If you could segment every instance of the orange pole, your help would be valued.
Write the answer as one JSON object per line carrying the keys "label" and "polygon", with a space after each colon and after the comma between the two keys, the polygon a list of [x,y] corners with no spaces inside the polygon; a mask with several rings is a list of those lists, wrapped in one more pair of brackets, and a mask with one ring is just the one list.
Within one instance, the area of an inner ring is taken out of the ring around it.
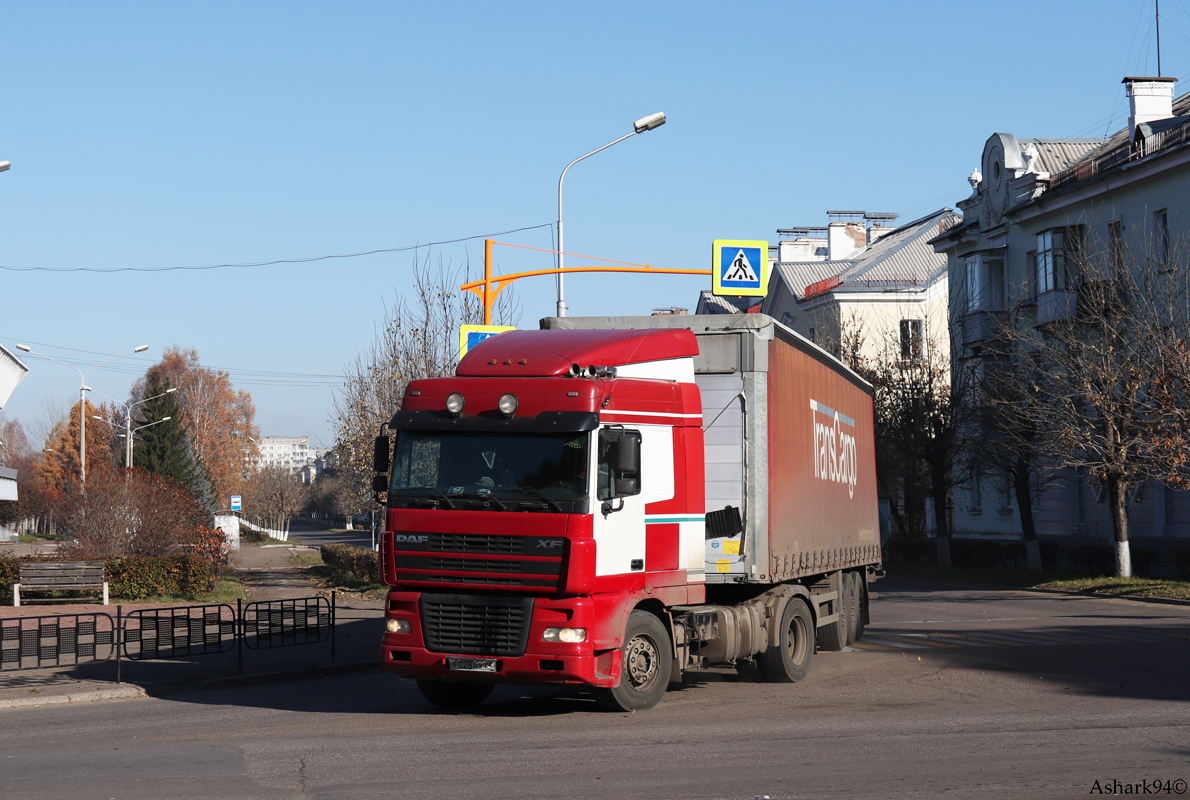
{"label": "orange pole", "polygon": [[[460,290],[473,292],[481,297],[484,309],[484,325],[491,325],[492,308],[499,293],[520,278],[575,272],[608,272],[649,274],[712,275],[712,270],[664,268],[656,269],[646,265],[622,266],[618,267],[596,266],[556,268],[515,273],[492,277],[492,247],[496,244],[546,252],[559,252],[498,242],[485,238],[484,278],[460,285]],[[616,264],[631,264],[633,263],[573,254],[565,254]]]}
{"label": "orange pole", "polygon": [[489,239],[485,239],[485,258],[484,262],[485,274],[483,296],[482,295],[484,310],[484,325],[491,325],[491,311],[494,297],[491,293],[492,287],[492,250],[493,240]]}

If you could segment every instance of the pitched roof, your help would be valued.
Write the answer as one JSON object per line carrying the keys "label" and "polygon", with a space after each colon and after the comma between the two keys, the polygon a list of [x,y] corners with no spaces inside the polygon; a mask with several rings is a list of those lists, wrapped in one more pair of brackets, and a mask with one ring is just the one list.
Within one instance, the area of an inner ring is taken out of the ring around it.
{"label": "pitched roof", "polygon": [[1020,144],[1032,143],[1038,151],[1039,169],[1052,175],[1065,169],[1103,147],[1109,140],[1105,138],[1096,138],[1092,139],[1017,139]]}
{"label": "pitched roof", "polygon": [[699,301],[695,310],[695,315],[712,314],[729,314],[746,313],[750,307],[758,304],[762,298],[756,297],[742,297],[718,296],[709,291],[700,291]]}
{"label": "pitched roof", "polygon": [[801,262],[780,262],[775,265],[775,271],[798,299],[804,298],[806,287],[835,276],[840,277],[840,285],[831,289],[833,293],[857,292],[924,287],[946,271],[945,255],[936,254],[928,241],[962,220],[951,208],[943,208],[906,224],[878,239],[848,259],[831,261]]}

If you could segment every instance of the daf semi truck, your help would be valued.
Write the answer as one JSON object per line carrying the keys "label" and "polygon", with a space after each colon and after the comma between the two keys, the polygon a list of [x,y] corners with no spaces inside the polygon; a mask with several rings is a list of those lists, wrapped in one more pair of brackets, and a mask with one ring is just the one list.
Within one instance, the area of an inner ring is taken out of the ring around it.
{"label": "daf semi truck", "polygon": [[462,357],[454,376],[413,380],[375,447],[376,489],[388,507],[380,551],[381,578],[389,587],[382,655],[384,669],[415,680],[426,699],[456,709],[481,702],[499,682],[586,685],[603,707],[616,710],[649,709],[687,671],[728,664],[778,683],[805,677],[817,649],[838,650],[860,637],[868,617],[868,586],[881,568],[871,386],[841,362],[771,317],[748,315],[544,319],[539,330],[509,331],[481,342]]}

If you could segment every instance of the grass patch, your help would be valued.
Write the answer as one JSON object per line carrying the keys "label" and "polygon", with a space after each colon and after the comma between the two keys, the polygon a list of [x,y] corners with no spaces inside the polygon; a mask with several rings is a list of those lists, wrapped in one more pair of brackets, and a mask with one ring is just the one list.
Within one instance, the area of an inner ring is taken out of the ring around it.
{"label": "grass patch", "polygon": [[1054,580],[1039,584],[1039,588],[1055,589],[1115,596],[1133,596],[1156,597],[1190,600],[1190,582],[1184,581],[1133,577],[1129,578],[1111,577],[1081,577],[1072,579]]}
{"label": "grass patch", "polygon": [[18,542],[21,543],[47,542],[52,541],[59,541],[58,537],[39,534],[20,534],[18,537]]}
{"label": "grass patch", "polygon": [[1185,581],[1144,578],[1092,577],[1082,573],[1068,572],[1031,572],[1023,569],[993,568],[941,567],[936,565],[887,562],[883,565],[887,574],[904,577],[991,584],[1027,588],[1036,588],[1088,593],[1110,596],[1146,596],[1190,600],[1190,582]]}
{"label": "grass patch", "polygon": [[302,553],[294,553],[287,557],[287,562],[298,567],[307,567],[324,564],[323,560],[320,554],[316,552],[312,553]]}

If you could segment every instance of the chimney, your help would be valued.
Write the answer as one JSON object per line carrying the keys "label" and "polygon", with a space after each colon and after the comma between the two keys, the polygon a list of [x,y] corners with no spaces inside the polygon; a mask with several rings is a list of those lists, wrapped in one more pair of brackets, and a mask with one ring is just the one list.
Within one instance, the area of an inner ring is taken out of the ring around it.
{"label": "chimney", "polygon": [[1125,77],[1122,82],[1125,86],[1130,105],[1129,130],[1129,141],[1135,141],[1137,125],[1157,120],[1165,119],[1173,117],[1172,105],[1175,77]]}
{"label": "chimney", "polygon": [[828,260],[841,260],[848,259],[866,245],[866,232],[862,223],[848,222],[830,222],[828,228]]}

